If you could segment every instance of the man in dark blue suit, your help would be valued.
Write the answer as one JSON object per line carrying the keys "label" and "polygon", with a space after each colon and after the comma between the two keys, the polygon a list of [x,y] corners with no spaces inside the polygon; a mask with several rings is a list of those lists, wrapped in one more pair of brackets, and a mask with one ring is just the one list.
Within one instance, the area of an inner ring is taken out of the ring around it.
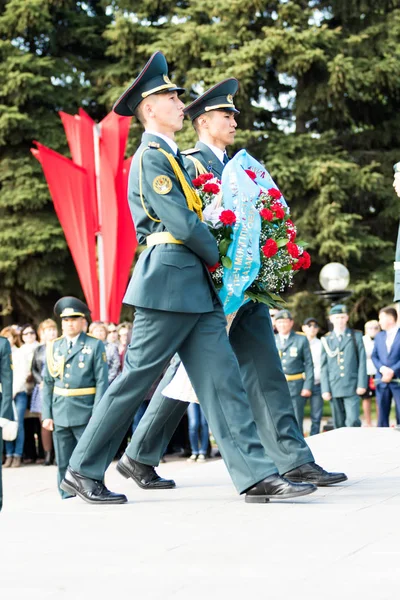
{"label": "man in dark blue suit", "polygon": [[373,362],[378,372],[376,376],[377,381],[376,388],[376,396],[378,408],[378,427],[389,427],[389,417],[392,398],[394,399],[396,408],[396,423],[400,424],[400,386],[398,382],[400,378],[400,336],[398,324],[398,317],[396,309],[392,307],[385,307],[379,311],[379,321],[382,331],[377,334],[375,338],[375,343],[372,355]]}

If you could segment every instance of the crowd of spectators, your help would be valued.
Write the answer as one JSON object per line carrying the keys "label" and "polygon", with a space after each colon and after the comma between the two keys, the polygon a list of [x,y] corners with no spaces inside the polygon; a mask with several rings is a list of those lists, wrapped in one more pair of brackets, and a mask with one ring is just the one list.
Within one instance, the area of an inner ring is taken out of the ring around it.
{"label": "crowd of spectators", "polygon": [[[313,372],[312,382],[303,375],[304,384],[293,380],[293,376],[287,375],[289,386],[297,390],[292,396],[295,413],[302,429],[305,406],[308,402],[311,425],[306,434],[314,435],[320,432],[324,413],[326,418],[324,429],[329,429],[333,426],[388,426],[392,399],[395,404],[396,423],[400,424],[400,338],[396,308],[386,307],[379,312],[379,320],[371,320],[365,323],[362,339],[363,351],[357,350],[355,339],[347,347],[347,354],[340,351],[341,335],[353,336],[352,330],[348,325],[348,315],[330,316],[332,331],[324,336],[320,335],[322,327],[314,317],[306,318],[302,326],[303,341],[282,356],[285,375],[290,356],[298,361],[303,354],[305,342],[312,358]],[[13,325],[4,328],[0,334],[8,339],[11,345],[14,368],[13,377],[13,397],[18,418],[18,434],[15,441],[5,443],[4,468],[14,468],[34,462],[49,465],[54,464],[54,452],[52,442],[52,433],[41,426],[41,394],[46,356],[46,345],[58,337],[57,324],[51,319],[45,319],[37,329],[31,324]],[[210,440],[207,422],[198,404],[190,404],[187,417],[167,450],[180,453],[191,461],[204,461],[210,454]],[[94,321],[89,325],[88,332],[103,342],[106,350],[109,385],[122,370],[126,350],[131,338],[132,324],[128,322],[117,324]],[[280,315],[281,320],[275,321],[277,310],[270,310],[278,347],[285,349],[294,323],[290,313]],[[120,450],[121,452],[143,415],[151,398],[150,393],[137,413]],[[342,386],[335,396],[335,375],[328,371],[336,368]],[[365,362],[366,384],[360,385],[360,361]],[[359,418],[362,406],[363,423]],[[158,385],[156,381],[151,391]]]}

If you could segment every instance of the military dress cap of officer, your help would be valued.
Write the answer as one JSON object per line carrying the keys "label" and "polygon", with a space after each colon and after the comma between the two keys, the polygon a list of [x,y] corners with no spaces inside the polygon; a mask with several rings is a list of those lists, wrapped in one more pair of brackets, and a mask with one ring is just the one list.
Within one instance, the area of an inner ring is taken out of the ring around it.
{"label": "military dress cap of officer", "polygon": [[[328,332],[321,340],[322,344],[321,363],[321,393],[330,393],[332,397],[333,416],[335,427],[350,426],[360,426],[359,411],[360,400],[356,393],[356,388],[367,388],[368,380],[366,368],[366,357],[362,332],[346,327],[339,339],[334,331]],[[345,304],[338,304],[331,307],[328,315],[348,314]]]}
{"label": "military dress cap of officer", "polygon": [[[314,383],[314,372],[313,363],[310,346],[307,338],[304,333],[298,332],[290,331],[286,340],[282,343],[280,334],[276,334],[275,338],[279,353],[281,358],[283,371],[287,380],[294,409],[299,426],[302,431],[303,426],[304,409],[306,398],[300,395],[303,389],[312,391]],[[275,320],[286,319],[294,320],[289,310],[284,309],[278,312],[275,316]]]}
{"label": "military dress cap of officer", "polygon": [[[145,133],[131,163],[128,187],[128,199],[139,242],[148,245],[140,255],[124,298],[125,303],[135,306],[135,318],[131,343],[128,347],[122,372],[110,386],[95,411],[70,460],[70,468],[62,484],[65,490],[75,490],[87,501],[91,501],[92,480],[103,481],[104,473],[114,456],[130,422],[152,385],[175,353],[179,353],[195,389],[233,481],[240,493],[277,471],[272,461],[267,457],[258,437],[255,424],[240,379],[237,363],[225,332],[226,320],[207,268],[218,261],[219,254],[215,239],[202,219],[201,201],[191,183],[174,140],[156,129]],[[130,116],[149,95],[182,91],[168,79],[167,63],[161,53],[156,53],[114,107],[115,113]],[[111,492],[101,487],[94,490],[100,502],[125,502],[126,498],[120,495],[110,497]],[[124,457],[124,468],[132,458],[129,445]],[[220,375],[224,369],[230,369],[229,381]],[[84,483],[78,485],[74,473],[78,473]],[[253,452],[247,453],[244,449],[250,447]]]}
{"label": "military dress cap of officer", "polygon": [[[4,337],[0,335],[0,417],[9,420],[14,420],[14,417],[12,405],[12,397],[13,370],[10,342]],[[3,447],[2,436],[2,429],[0,426],[0,511],[2,507],[2,478],[1,467]]]}
{"label": "military dress cap of officer", "polygon": [[[202,114],[212,111],[219,110],[240,114],[234,104],[234,97],[239,88],[239,82],[234,78],[229,78],[215,85],[200,96],[185,108],[184,113],[193,121]],[[203,173],[209,172],[214,174],[217,178],[221,179],[224,165],[229,161],[227,154],[224,154],[224,162],[222,163],[212,150],[206,144],[199,140],[194,147],[182,152],[184,159],[184,163],[185,167],[192,179]]]}
{"label": "military dress cap of officer", "polygon": [[114,105],[113,111],[122,116],[132,116],[141,101],[152,94],[170,92],[176,91],[180,95],[186,90],[173,84],[168,77],[168,67],[167,62],[164,56],[161,52],[157,51],[152,56],[132,84],[127,88]]}
{"label": "military dress cap of officer", "polygon": [[237,79],[233,78],[229,78],[218,83],[197,98],[185,108],[184,113],[193,121],[202,114],[216,110],[222,110],[239,114],[239,112],[234,105],[234,97],[239,88],[239,83]]}
{"label": "military dress cap of officer", "polygon": [[[94,410],[108,386],[108,371],[104,343],[82,331],[71,347],[66,336],[62,336],[46,345],[46,359],[43,390],[43,397],[42,420],[49,419],[54,420],[54,442],[58,467],[58,478],[60,482],[64,475],[69,459],[76,444],[83,432]],[[55,315],[62,319],[81,317],[89,319],[90,313],[88,306],[79,299],[69,296],[59,299],[54,308]],[[62,497],[67,496],[60,490]]]}

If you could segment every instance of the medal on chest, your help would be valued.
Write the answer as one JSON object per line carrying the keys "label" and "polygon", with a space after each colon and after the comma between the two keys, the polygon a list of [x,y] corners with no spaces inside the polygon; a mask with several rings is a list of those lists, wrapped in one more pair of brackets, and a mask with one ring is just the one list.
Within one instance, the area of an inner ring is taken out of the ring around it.
{"label": "medal on chest", "polygon": [[297,358],[298,356],[298,352],[297,347],[290,347],[289,352],[289,356],[292,358]]}

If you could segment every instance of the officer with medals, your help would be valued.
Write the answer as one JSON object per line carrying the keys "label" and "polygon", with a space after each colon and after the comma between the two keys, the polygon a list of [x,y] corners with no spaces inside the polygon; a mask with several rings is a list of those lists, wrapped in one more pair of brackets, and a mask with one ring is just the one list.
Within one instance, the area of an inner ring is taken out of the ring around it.
{"label": "officer with medals", "polygon": [[278,312],[275,316],[275,324],[278,332],[275,336],[276,343],[281,359],[283,371],[287,381],[294,410],[300,430],[303,431],[304,408],[307,398],[311,398],[314,381],[314,371],[311,350],[306,334],[293,331],[294,322],[291,313],[285,309]]}
{"label": "officer with medals", "polygon": [[[191,380],[238,493],[246,493],[247,502],[268,502],[270,498],[289,498],[313,492],[316,488],[309,484],[293,484],[280,477],[272,460],[266,455],[257,434],[256,428],[240,378],[239,369],[225,330],[226,320],[206,266],[214,265],[219,257],[217,245],[202,218],[201,202],[184,167],[174,136],[183,126],[184,106],[178,96],[184,91],[172,83],[168,76],[167,62],[161,52],[156,52],[133,83],[123,94],[114,107],[116,113],[125,116],[136,116],[145,129],[141,144],[134,156],[129,176],[128,199],[139,242],[147,245],[136,265],[124,299],[125,303],[135,306],[135,318],[131,342],[126,353],[123,371],[109,387],[76,447],[61,486],[65,491],[76,494],[89,503],[123,503],[128,500],[124,495],[111,492],[104,486],[104,474],[136,412],[154,381],[158,378],[174,354],[178,352]],[[125,477],[137,479],[138,468],[144,469],[132,458],[129,446],[116,467]]]}
{"label": "officer with medals", "polygon": [[[13,381],[11,348],[8,340],[4,337],[0,335],[0,418],[10,421],[14,421],[14,415],[12,405],[12,385]],[[3,501],[1,464],[2,462],[3,450],[2,427],[0,425],[0,511],[1,511]]]}
{"label": "officer with medals", "polygon": [[[63,335],[47,345],[45,369],[43,384],[43,407],[42,411],[43,427],[52,432],[58,469],[58,485],[63,478],[71,456],[76,445],[108,385],[108,370],[104,344],[99,340],[85,333],[86,322],[89,318],[90,312],[86,304],[74,297],[63,297],[55,305],[54,312],[61,319]],[[73,496],[70,492],[66,492],[59,487],[60,494],[63,499]]]}
{"label": "officer with medals", "polygon": [[322,398],[326,401],[331,401],[334,425],[335,428],[344,427],[360,427],[360,398],[366,391],[368,383],[366,364],[366,356],[362,332],[354,330],[348,327],[349,316],[345,305],[339,304],[330,308],[329,317],[334,329],[321,338],[322,345],[321,364],[321,388]]}
{"label": "officer with medals", "polygon": [[[296,419],[290,394],[276,346],[268,308],[262,303],[247,302],[238,312],[229,331],[229,338],[239,363],[242,378],[261,441],[268,455],[272,458],[280,473],[292,481],[310,482],[319,485],[335,484],[347,480],[344,473],[329,473],[314,462],[314,457],[305,441]],[[234,104],[234,97],[238,90],[239,84],[235,78],[229,78],[215,85],[186,107],[185,112],[190,118],[199,137],[195,148],[182,152],[186,169],[192,179],[208,171],[220,180],[224,166],[228,161],[226,147],[232,144],[235,138],[237,109]],[[153,396],[151,403],[133,435],[130,447],[130,455],[141,465],[158,465],[167,444],[187,408],[187,404],[163,396],[162,392],[175,375],[180,361],[174,360]],[[148,480],[146,488],[158,488],[157,482]],[[296,382],[296,387],[305,385],[301,374],[301,382]],[[139,486],[144,487],[142,481],[136,479]],[[300,398],[304,409],[305,396]],[[296,411],[301,410],[296,401]],[[301,342],[308,341],[301,335]]]}

